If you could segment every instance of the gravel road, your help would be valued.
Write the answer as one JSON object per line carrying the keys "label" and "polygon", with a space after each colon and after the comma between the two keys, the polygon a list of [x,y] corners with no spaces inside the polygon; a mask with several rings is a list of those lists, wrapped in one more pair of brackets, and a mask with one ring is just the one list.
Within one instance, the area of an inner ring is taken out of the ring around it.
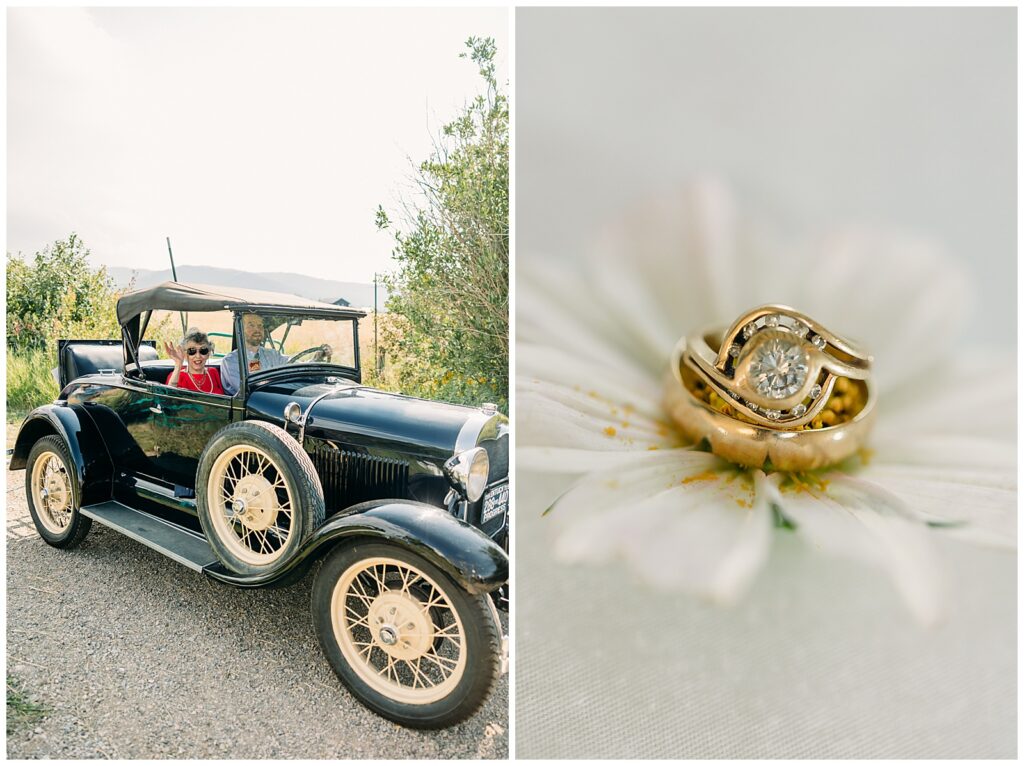
{"label": "gravel road", "polygon": [[502,677],[482,711],[465,723],[439,733],[406,730],[364,709],[339,683],[318,648],[309,613],[310,576],[290,588],[247,592],[215,583],[96,523],[80,548],[64,552],[45,545],[32,529],[23,488],[24,470],[7,473],[7,669],[31,699],[50,708],[46,719],[18,729],[8,737],[8,758],[338,758],[389,759],[508,758],[508,680]]}

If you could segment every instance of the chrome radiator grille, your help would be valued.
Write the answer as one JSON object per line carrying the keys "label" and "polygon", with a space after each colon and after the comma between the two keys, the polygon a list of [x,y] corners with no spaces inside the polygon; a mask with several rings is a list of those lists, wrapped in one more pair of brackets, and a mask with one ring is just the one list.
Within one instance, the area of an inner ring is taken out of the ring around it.
{"label": "chrome radiator grille", "polygon": [[329,445],[317,444],[310,452],[310,456],[319,475],[324,493],[325,505],[328,513],[345,508],[360,502],[381,498],[408,498],[408,463],[401,460],[336,449]]}
{"label": "chrome radiator grille", "polygon": [[489,465],[488,485],[508,477],[509,457],[509,440],[508,433],[504,433],[497,439],[488,439],[480,442],[479,446],[484,447],[488,453]]}

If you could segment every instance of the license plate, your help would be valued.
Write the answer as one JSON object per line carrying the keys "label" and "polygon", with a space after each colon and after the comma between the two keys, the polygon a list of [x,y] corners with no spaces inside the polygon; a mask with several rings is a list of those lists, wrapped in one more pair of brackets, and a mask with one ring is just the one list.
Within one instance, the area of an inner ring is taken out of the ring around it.
{"label": "license plate", "polygon": [[506,483],[494,488],[490,490],[484,495],[483,506],[481,514],[481,525],[496,517],[500,516],[507,512],[509,501],[509,485]]}

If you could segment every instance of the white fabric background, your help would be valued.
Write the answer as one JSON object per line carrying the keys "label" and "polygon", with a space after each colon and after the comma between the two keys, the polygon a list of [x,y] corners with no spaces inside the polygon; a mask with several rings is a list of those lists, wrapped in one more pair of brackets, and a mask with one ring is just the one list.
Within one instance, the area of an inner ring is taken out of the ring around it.
{"label": "white fabric background", "polygon": [[733,609],[707,605],[683,595],[655,592],[639,585],[624,568],[565,567],[552,560],[550,525],[539,515],[559,493],[560,478],[517,483],[516,612],[516,755],[521,758],[874,758],[1014,758],[1016,751],[1016,557],[948,543],[939,548],[948,567],[951,620],[937,629],[923,629],[914,622],[882,574],[817,554],[783,531],[777,533],[769,563],[747,598]]}
{"label": "white fabric background", "polygon": [[[989,340],[1016,343],[1016,66],[1015,9],[662,9],[658,10],[522,9],[517,12],[516,130],[517,257],[581,257],[600,222],[638,196],[712,170],[737,186],[740,206],[779,216],[798,234],[839,220],[897,225],[933,237],[969,266],[983,295],[968,332],[985,326]],[[777,531],[769,564],[746,600],[728,610],[641,586],[622,568],[565,567],[552,560],[552,527],[540,515],[566,482],[518,474],[516,501],[516,752],[519,757],[1009,757],[1016,755],[1016,556],[940,541],[952,602],[950,622],[933,631],[916,626],[884,576],[847,562],[830,560]]]}

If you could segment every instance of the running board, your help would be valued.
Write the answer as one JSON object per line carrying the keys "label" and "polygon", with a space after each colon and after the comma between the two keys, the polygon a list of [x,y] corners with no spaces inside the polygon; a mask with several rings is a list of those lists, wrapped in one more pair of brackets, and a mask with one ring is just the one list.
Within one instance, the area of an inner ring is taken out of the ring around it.
{"label": "running board", "polygon": [[115,501],[108,501],[80,508],[82,514],[139,542],[198,572],[216,562],[217,557],[205,539],[183,528]]}

